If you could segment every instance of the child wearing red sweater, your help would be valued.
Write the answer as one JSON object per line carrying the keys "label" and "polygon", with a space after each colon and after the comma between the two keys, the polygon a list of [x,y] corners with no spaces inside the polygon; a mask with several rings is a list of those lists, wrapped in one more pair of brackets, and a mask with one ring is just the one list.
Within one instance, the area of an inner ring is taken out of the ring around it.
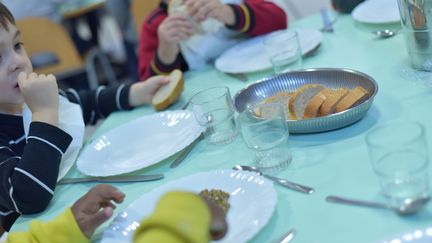
{"label": "child wearing red sweater", "polygon": [[[286,8],[282,0],[184,0],[188,11],[189,16],[173,15],[168,15],[168,5],[171,0],[162,0],[159,7],[152,12],[145,20],[141,29],[139,47],[139,68],[140,80],[155,75],[168,73],[176,68],[183,71],[199,69],[219,56],[222,52],[245,38],[264,34],[287,27],[287,21]],[[199,23],[200,31],[195,27],[191,19]]]}

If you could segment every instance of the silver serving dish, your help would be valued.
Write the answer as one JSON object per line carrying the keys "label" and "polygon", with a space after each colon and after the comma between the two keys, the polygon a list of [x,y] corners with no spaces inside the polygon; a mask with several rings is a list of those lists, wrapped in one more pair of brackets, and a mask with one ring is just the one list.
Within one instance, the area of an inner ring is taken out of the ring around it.
{"label": "silver serving dish", "polygon": [[234,97],[234,104],[237,111],[240,112],[261,102],[265,99],[282,91],[292,92],[305,84],[322,84],[329,88],[334,89],[344,87],[350,89],[360,86],[369,91],[370,95],[369,99],[358,105],[350,109],[337,113],[326,116],[311,119],[297,120],[287,120],[287,122],[290,133],[312,133],[332,130],[344,127],[352,124],[358,121],[364,117],[371,106],[374,98],[378,90],[378,86],[375,80],[368,75],[354,70],[333,68],[318,68],[314,69],[307,69],[289,72],[262,79],[237,92]]}

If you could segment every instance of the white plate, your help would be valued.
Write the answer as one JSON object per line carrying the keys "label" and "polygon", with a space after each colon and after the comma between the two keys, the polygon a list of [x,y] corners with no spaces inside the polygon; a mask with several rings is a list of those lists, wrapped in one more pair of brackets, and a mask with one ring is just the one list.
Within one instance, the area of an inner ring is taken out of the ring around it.
{"label": "white plate", "polygon": [[230,194],[229,202],[230,206],[227,216],[227,220],[229,229],[227,235],[218,242],[234,242],[239,243],[249,241],[268,222],[274,211],[277,201],[277,195],[272,183],[256,173],[228,170],[220,170],[216,171],[203,172],[181,178],[177,180],[169,182],[145,194],[134,202],[123,212],[118,215],[103,234],[102,243],[120,243],[131,242],[132,237],[139,224],[140,221],[151,214],[160,197],[168,191],[178,190],[189,191],[197,193],[204,189],[220,189]]}
{"label": "white plate", "polygon": [[[230,73],[245,73],[265,70],[271,68],[272,66],[265,52],[263,42],[265,35],[252,38],[238,44],[224,52],[220,57],[216,59],[215,66],[219,71]],[[323,36],[321,32],[311,29],[296,29],[299,39],[303,55],[311,51],[321,43]]]}
{"label": "white plate", "polygon": [[383,243],[428,243],[432,242],[432,226],[427,228],[415,230],[412,231],[396,237],[394,237],[381,241]]}
{"label": "white plate", "polygon": [[398,4],[396,0],[368,0],[363,2],[356,7],[352,12],[352,17],[359,22],[375,24],[381,24],[398,22],[400,21],[400,17],[399,13]]}
{"label": "white plate", "polygon": [[82,173],[93,176],[107,176],[125,173],[137,170],[154,164],[172,155],[186,147],[200,135],[203,129],[196,121],[192,112],[183,110],[176,111],[167,111],[146,116],[133,120],[107,132],[96,139],[86,146],[79,156],[77,162],[77,167]]}

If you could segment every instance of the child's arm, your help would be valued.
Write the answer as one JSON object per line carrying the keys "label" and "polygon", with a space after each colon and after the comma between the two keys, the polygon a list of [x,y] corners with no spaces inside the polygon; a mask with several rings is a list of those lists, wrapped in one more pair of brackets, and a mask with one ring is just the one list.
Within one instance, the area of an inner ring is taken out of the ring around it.
{"label": "child's arm", "polygon": [[[226,24],[228,28],[248,34],[250,36],[255,36],[265,34],[280,29],[285,29],[287,26],[287,17],[284,11],[272,2],[264,0],[244,0],[243,4],[230,4],[224,5],[218,0],[188,0],[187,3],[189,7],[191,15],[198,20],[203,20],[207,18],[214,18]],[[234,23],[232,19],[234,13]]]}
{"label": "child's arm", "polygon": [[161,7],[152,12],[145,20],[141,29],[138,54],[139,60],[139,71],[140,79],[143,80],[155,75],[167,74],[175,69],[179,69],[183,71],[189,70],[187,64],[182,55],[178,49],[177,43],[173,44],[162,40],[162,44],[159,35],[159,28],[162,28],[163,39],[169,39],[170,33],[175,33],[179,31],[170,32],[164,31],[163,23],[169,27],[169,22],[167,17],[166,4],[162,4]]}
{"label": "child's arm", "polygon": [[27,214],[40,212],[46,208],[53,195],[58,175],[59,165],[62,156],[71,142],[71,137],[57,127],[58,119],[58,91],[55,78],[51,75],[47,76],[43,75],[20,73],[18,79],[19,87],[27,105],[33,114],[28,136],[24,136],[22,117],[18,116],[6,115],[1,115],[0,140],[0,215],[2,215],[2,224],[7,230],[15,220],[19,214]]}
{"label": "child's arm", "polygon": [[87,193],[74,203],[74,205],[56,218],[48,222],[43,222],[35,220],[30,223],[29,232],[13,232],[8,235],[7,243],[24,242],[32,242],[73,243],[88,242],[96,228],[109,219],[113,214],[115,207],[114,203],[121,203],[126,195],[109,185],[100,184],[90,189]]}
{"label": "child's arm", "polygon": [[64,94],[70,101],[79,104],[83,111],[84,120],[86,124],[94,124],[99,119],[108,116],[111,112],[119,110],[129,110],[137,106],[148,104],[150,104],[153,97],[157,90],[163,85],[169,82],[169,78],[165,76],[154,76],[143,82],[139,82],[131,84],[124,84],[114,87],[108,87],[100,86],[94,91],[89,91],[85,90],[78,92],[72,89],[68,89]]}
{"label": "child's arm", "polygon": [[1,124],[10,124],[7,126],[3,126],[0,131],[0,214],[4,215],[1,220],[4,228],[8,230],[20,214],[30,214],[43,211],[49,203],[53,195],[58,175],[59,166],[62,155],[67,149],[72,139],[69,135],[57,127],[44,122],[31,122],[27,142],[24,136],[24,131],[22,127],[22,118],[17,116],[0,116]]}

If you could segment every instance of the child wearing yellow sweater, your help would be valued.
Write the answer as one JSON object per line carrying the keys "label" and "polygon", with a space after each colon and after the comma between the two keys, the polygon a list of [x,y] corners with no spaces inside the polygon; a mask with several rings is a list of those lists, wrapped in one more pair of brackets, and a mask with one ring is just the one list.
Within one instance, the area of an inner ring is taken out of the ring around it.
{"label": "child wearing yellow sweater", "polygon": [[[222,238],[225,234],[227,230],[227,225],[225,219],[225,214],[220,207],[205,199],[195,194],[188,192],[170,192],[161,197],[153,214],[142,222],[134,237],[134,243],[154,242],[175,243],[199,243]],[[6,240],[7,243],[28,242],[37,243],[41,242],[46,243],[81,243],[90,242],[90,239],[96,228],[109,219],[113,214],[113,210],[116,206],[111,202],[120,203],[124,200],[125,195],[112,186],[100,184],[94,187],[63,213],[51,221],[45,223],[37,220],[31,222],[29,232],[10,232]]]}

